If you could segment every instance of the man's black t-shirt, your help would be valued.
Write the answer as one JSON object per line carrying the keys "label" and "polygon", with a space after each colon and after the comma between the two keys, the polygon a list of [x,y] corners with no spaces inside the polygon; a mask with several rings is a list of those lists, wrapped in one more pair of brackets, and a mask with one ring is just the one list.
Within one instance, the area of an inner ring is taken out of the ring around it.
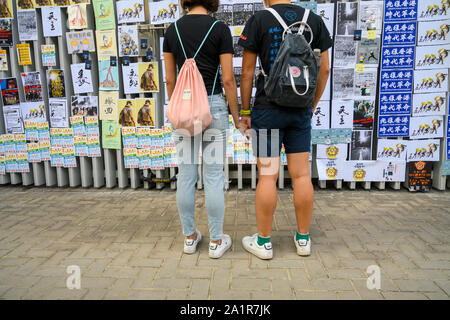
{"label": "man's black t-shirt", "polygon": [[[195,59],[198,68],[203,78],[208,95],[211,94],[217,69],[220,63],[219,55],[226,53],[233,53],[233,43],[230,29],[221,21],[214,26],[209,35]],[[177,25],[184,48],[186,52],[187,58],[192,58],[199,47],[206,34],[216,19],[208,15],[200,14],[192,14],[184,16],[177,21]],[[177,66],[180,70],[185,60],[185,57],[174,26],[172,23],[168,28],[166,32],[163,44],[163,52],[169,52],[174,55]],[[221,79],[219,74],[216,83],[214,94],[222,93]]]}
{"label": "man's black t-shirt", "polygon": [[[274,62],[282,40],[283,28],[272,14],[266,10],[262,10],[255,13],[247,22],[238,42],[239,45],[253,52],[258,54],[264,72],[268,74]],[[306,23],[311,27],[313,34],[313,40],[311,44],[312,49],[318,49],[322,52],[328,50],[332,45],[332,41],[329,33],[321,17],[311,12]],[[298,21],[302,21],[305,9],[297,5],[285,4],[277,4],[270,7],[277,11],[284,20],[288,26]],[[256,79],[256,94],[254,107],[259,108],[274,108],[275,106],[267,101],[264,89],[264,77],[261,76]],[[306,27],[303,34],[309,43],[311,35]],[[299,26],[294,26],[291,32],[297,32]]]}

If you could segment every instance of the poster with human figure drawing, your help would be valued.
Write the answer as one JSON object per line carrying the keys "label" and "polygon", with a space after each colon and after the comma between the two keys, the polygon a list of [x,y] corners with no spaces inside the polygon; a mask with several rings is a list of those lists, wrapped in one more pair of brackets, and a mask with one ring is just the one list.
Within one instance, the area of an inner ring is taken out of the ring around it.
{"label": "poster with human figure drawing", "polygon": [[155,103],[154,99],[150,98],[138,98],[134,101],[136,101],[137,123],[138,126],[155,126]]}
{"label": "poster with human figure drawing", "polygon": [[445,69],[450,68],[450,44],[445,45],[425,46],[419,46],[416,48],[415,65],[415,69]]}
{"label": "poster with human figure drawing", "polygon": [[407,141],[395,139],[378,139],[377,151],[377,155],[376,159],[386,161],[405,161],[407,153]]}
{"label": "poster with human figure drawing", "polygon": [[159,92],[158,77],[158,62],[149,62],[147,63],[139,63],[138,67],[139,75],[139,84],[140,92]]}
{"label": "poster with human figure drawing", "polygon": [[423,140],[412,140],[404,141],[407,145],[407,155],[406,162],[423,161],[439,161],[440,155],[440,139],[425,139]]}
{"label": "poster with human figure drawing", "polygon": [[119,54],[120,57],[127,56],[139,56],[138,32],[138,25],[123,25],[118,27]]}
{"label": "poster with human figure drawing", "polygon": [[442,138],[444,134],[444,120],[443,116],[427,116],[423,117],[411,117],[410,122],[410,139],[415,139],[436,138]]}
{"label": "poster with human figure drawing", "polygon": [[144,22],[145,20],[144,0],[122,0],[116,2],[117,16],[118,24]]}
{"label": "poster with human figure drawing", "polygon": [[253,15],[254,11],[254,4],[249,1],[248,3],[244,1],[245,2],[234,2],[233,5],[233,21],[232,25],[236,26],[241,25],[245,25],[246,21]]}
{"label": "poster with human figure drawing", "polygon": [[44,102],[42,101],[36,101],[34,102],[22,102],[20,103],[22,118],[23,121],[35,121],[39,122],[43,121],[47,121]]}
{"label": "poster with human figure drawing", "polygon": [[44,37],[53,37],[62,36],[61,11],[60,7],[41,7],[43,31]]}
{"label": "poster with human figure drawing", "polygon": [[72,83],[75,95],[76,94],[93,92],[93,88],[91,70],[85,69],[85,63],[81,63],[77,64],[71,64]]}
{"label": "poster with human figure drawing", "polygon": [[337,5],[336,33],[336,35],[353,36],[355,31],[357,27],[358,7],[358,2],[338,2]]}
{"label": "poster with human figure drawing", "polygon": [[354,100],[332,100],[331,113],[331,128],[353,128],[353,114]]}
{"label": "poster with human figure drawing", "polygon": [[135,127],[136,125],[136,111],[135,100],[133,99],[119,99],[118,102],[118,119],[117,119],[120,127]]}
{"label": "poster with human figure drawing", "polygon": [[337,68],[333,70],[333,99],[353,99],[354,93],[354,68],[338,69]]}
{"label": "poster with human figure drawing", "polygon": [[331,37],[333,38],[334,22],[334,11],[335,11],[334,7],[334,3],[318,3],[317,6],[317,14],[321,17],[324,22],[326,27],[329,32]]}
{"label": "poster with human figure drawing", "polygon": [[356,99],[354,100],[353,119],[353,128],[363,130],[373,130],[373,124],[375,108],[375,98],[367,97],[368,98]]}
{"label": "poster with human figure drawing", "polygon": [[25,73],[21,73],[22,82],[24,90],[25,98],[26,101],[32,102],[36,101],[40,101],[43,99],[42,94],[42,90],[40,74],[39,72],[29,72]]}
{"label": "poster with human figure drawing", "polygon": [[421,1],[417,1],[418,5],[417,9],[418,13],[418,18],[417,16],[418,21],[444,20],[450,18],[450,0],[428,0],[424,1],[420,0]]}
{"label": "poster with human figure drawing", "polygon": [[98,61],[99,75],[99,90],[119,90],[119,79],[118,66],[112,66],[110,65],[110,61],[106,60],[102,60],[104,61]]}
{"label": "poster with human figure drawing", "polygon": [[17,10],[27,10],[34,9],[36,5],[35,2],[35,0],[16,0]]}
{"label": "poster with human figure drawing", "polygon": [[438,92],[440,93],[417,94],[413,94],[412,116],[423,116],[440,115],[444,115],[446,111],[447,101],[446,92]]}
{"label": "poster with human figure drawing", "polygon": [[338,36],[338,34],[335,38],[334,51],[334,62],[333,67],[338,67],[347,68],[354,67],[356,63],[356,55],[357,47],[358,43],[352,37],[346,36]]}
{"label": "poster with human figure drawing", "polygon": [[379,63],[380,43],[380,37],[375,39],[362,39],[358,43],[356,58],[356,63],[363,64],[367,67],[377,67]]}
{"label": "poster with human figure drawing", "polygon": [[[66,38],[68,54],[77,53],[84,51],[95,52],[95,46],[94,35],[93,30],[84,30],[82,31],[75,31],[66,33]],[[97,59],[101,60],[100,57]]]}
{"label": "poster with human figure drawing", "polygon": [[37,25],[36,14],[35,10],[29,10],[25,11],[17,11],[18,30],[19,36],[20,41],[29,41],[38,40],[37,33]]}
{"label": "poster with human figure drawing", "polygon": [[436,70],[414,70],[414,93],[428,93],[437,92],[448,91],[448,69],[440,69]]}
{"label": "poster with human figure drawing", "polygon": [[362,97],[370,96],[374,97],[376,95],[377,81],[377,73],[378,73],[377,69],[371,68],[373,69],[367,69],[363,72],[355,72],[354,89],[354,95],[357,96],[364,96]]}
{"label": "poster with human figure drawing", "polygon": [[419,46],[426,45],[442,45],[450,43],[450,20],[443,20],[439,21],[423,21],[418,23],[418,30],[417,43]]}
{"label": "poster with human figure drawing", "polygon": [[126,94],[133,94],[138,93],[140,92],[139,85],[139,78],[138,63],[130,63],[129,66],[123,66],[122,64],[122,73],[123,77],[124,93]]}
{"label": "poster with human figure drawing", "polygon": [[12,0],[1,0],[0,3],[0,18],[14,18],[13,11]]}
{"label": "poster with human figure drawing", "polygon": [[148,3],[149,7],[150,24],[154,25],[155,24],[162,24],[175,22],[179,17],[179,10],[180,12],[178,1],[167,0],[163,1],[155,2],[151,1]]}

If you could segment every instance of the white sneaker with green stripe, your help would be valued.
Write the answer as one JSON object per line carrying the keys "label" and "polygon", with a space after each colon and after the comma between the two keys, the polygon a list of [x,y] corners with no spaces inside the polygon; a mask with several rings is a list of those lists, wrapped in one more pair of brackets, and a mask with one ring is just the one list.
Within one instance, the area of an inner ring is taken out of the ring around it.
{"label": "white sneaker with green stripe", "polygon": [[303,239],[301,239],[297,240],[295,234],[294,236],[294,240],[297,250],[297,254],[300,256],[309,256],[311,252],[311,240],[309,237],[309,240]]}
{"label": "white sneaker with green stripe", "polygon": [[258,245],[257,239],[258,237],[258,233],[257,233],[252,236],[247,236],[242,239],[242,243],[244,248],[249,252],[261,259],[272,259],[273,255],[272,245],[271,242],[266,243],[262,245],[263,246]]}

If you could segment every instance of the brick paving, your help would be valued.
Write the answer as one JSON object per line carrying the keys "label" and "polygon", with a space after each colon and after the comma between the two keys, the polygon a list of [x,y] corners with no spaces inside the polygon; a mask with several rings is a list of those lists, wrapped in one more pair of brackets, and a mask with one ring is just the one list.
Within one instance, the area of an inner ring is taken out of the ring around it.
{"label": "brick paving", "polygon": [[[297,257],[292,239],[295,232],[295,217],[292,205],[292,193],[288,190],[280,190],[273,228],[274,259],[270,261],[263,261],[246,253],[241,244],[242,237],[256,232],[255,221],[254,192],[249,190],[231,190],[226,193],[226,213],[224,230],[231,235],[234,242],[231,250],[218,261],[208,258],[208,231],[203,192],[198,192],[196,204],[198,228],[206,236],[195,255],[182,254],[183,239],[175,201],[175,192],[170,190],[149,190],[30,188],[3,186],[0,191],[0,299],[298,299],[450,299],[450,192],[410,193],[406,191],[316,190],[315,208],[311,228],[313,251],[310,257]],[[66,267],[77,264],[81,270],[81,289],[66,289]],[[368,290],[366,283],[368,275],[366,271],[369,265],[378,265],[381,270],[381,289]]]}

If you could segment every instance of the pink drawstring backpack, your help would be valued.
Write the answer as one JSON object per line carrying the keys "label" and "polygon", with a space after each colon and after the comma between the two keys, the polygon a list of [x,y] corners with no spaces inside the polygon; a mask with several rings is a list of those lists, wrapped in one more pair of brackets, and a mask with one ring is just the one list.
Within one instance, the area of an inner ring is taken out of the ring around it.
{"label": "pink drawstring backpack", "polygon": [[[199,129],[204,130],[212,123],[212,117],[210,111],[210,104],[204,82],[195,62],[195,58],[200,50],[212,29],[218,21],[217,19],[212,25],[203,40],[193,58],[187,58],[187,57],[176,23],[174,24],[184,55],[186,59],[179,73],[173,93],[169,102],[166,114],[167,118],[175,129],[184,129],[192,136],[199,133]],[[218,74],[219,68],[218,66],[211,95],[213,94]]]}

